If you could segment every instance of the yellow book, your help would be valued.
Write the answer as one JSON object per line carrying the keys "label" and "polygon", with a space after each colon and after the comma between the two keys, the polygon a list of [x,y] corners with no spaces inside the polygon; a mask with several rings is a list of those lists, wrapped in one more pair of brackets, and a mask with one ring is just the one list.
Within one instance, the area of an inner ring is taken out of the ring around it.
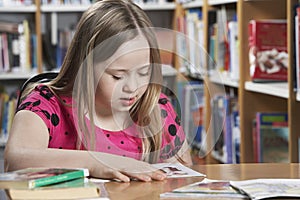
{"label": "yellow book", "polygon": [[36,200],[40,199],[47,200],[64,200],[79,199],[96,198],[100,197],[100,190],[97,185],[91,182],[86,178],[81,178],[61,183],[32,189],[11,189],[7,190],[7,195],[13,200],[19,200],[23,199],[30,200]]}

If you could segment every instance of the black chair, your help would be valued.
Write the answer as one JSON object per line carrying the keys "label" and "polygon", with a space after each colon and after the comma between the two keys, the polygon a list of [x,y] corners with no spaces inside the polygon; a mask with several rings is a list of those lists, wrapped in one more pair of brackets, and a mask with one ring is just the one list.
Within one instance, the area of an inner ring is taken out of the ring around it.
{"label": "black chair", "polygon": [[58,73],[59,72],[45,72],[33,76],[25,81],[21,87],[19,93],[17,103],[17,108],[18,108],[21,102],[21,98],[24,91],[28,85],[28,84],[33,83],[43,83],[48,82],[57,77]]}

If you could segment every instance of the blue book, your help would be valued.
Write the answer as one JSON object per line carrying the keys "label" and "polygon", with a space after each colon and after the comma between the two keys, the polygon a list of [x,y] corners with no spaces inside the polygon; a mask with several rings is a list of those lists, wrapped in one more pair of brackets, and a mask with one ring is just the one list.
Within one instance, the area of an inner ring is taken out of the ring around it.
{"label": "blue book", "polygon": [[279,112],[267,113],[260,112],[256,114],[256,120],[257,120],[256,124],[257,132],[256,130],[257,138],[257,143],[258,161],[266,163],[282,162],[287,163],[289,162],[289,134],[288,121],[288,117],[287,113],[281,113]]}

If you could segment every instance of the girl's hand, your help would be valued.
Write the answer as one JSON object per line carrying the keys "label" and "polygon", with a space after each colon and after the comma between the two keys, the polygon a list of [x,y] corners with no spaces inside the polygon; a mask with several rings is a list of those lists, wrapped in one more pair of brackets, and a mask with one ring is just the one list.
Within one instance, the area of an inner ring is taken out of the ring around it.
{"label": "girl's hand", "polygon": [[149,181],[154,180],[163,180],[166,178],[166,174],[160,170],[153,167],[148,163],[140,161],[130,158],[109,154],[94,152],[90,152],[92,156],[95,160],[95,164],[91,172],[91,176],[103,178],[114,179],[125,182],[129,182],[131,180]]}

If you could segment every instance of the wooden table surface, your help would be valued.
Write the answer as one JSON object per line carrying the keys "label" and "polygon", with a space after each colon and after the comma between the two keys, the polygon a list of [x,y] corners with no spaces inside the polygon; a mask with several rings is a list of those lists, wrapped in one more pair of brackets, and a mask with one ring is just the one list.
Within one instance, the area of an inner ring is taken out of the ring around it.
{"label": "wooden table surface", "polygon": [[[259,178],[300,178],[300,164],[290,164],[278,163],[260,164],[254,163],[256,164],[224,164],[202,165],[196,165],[191,167],[191,168],[204,174],[210,179],[235,180],[241,180]],[[166,180],[162,181],[144,182],[137,182],[125,183],[111,182],[105,183],[105,187],[110,199],[113,200],[130,200],[134,199],[153,200],[160,199],[159,194],[169,191],[179,187],[199,181],[203,180],[203,177],[193,177],[189,178],[173,178]],[[220,199],[225,200],[225,197]],[[217,199],[215,198],[209,198],[212,199]]]}

